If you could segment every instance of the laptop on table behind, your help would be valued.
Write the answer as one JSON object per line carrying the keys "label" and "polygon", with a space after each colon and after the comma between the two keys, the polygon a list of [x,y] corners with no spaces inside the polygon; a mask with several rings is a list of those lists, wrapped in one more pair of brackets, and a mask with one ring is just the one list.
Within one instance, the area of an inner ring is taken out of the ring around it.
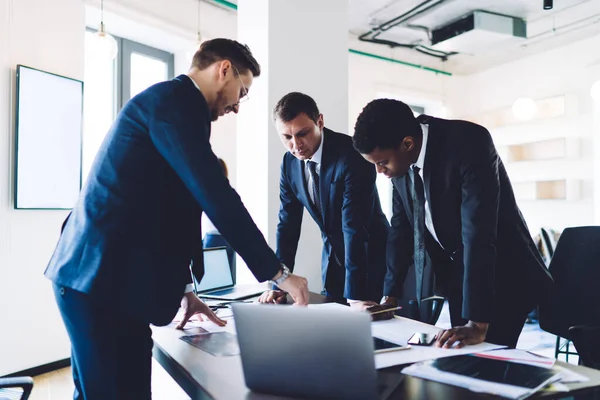
{"label": "laptop on table behind", "polygon": [[404,378],[399,372],[391,377],[377,374],[374,358],[375,352],[369,314],[335,309],[316,309],[277,305],[236,304],[232,305],[246,386],[254,391],[283,396],[317,399],[371,400],[389,398]]}
{"label": "laptop on table behind", "polygon": [[204,263],[204,275],[199,283],[193,274],[192,275],[194,290],[197,296],[201,298],[230,301],[240,300],[260,295],[263,291],[268,289],[268,286],[264,284],[235,285],[225,247],[217,247],[203,249]]}

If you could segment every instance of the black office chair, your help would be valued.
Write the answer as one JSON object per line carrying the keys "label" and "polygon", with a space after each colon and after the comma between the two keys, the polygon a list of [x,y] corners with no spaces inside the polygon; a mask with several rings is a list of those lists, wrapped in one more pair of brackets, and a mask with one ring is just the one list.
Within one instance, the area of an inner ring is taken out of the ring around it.
{"label": "black office chair", "polygon": [[13,377],[9,378],[0,378],[0,400],[27,400],[29,397],[33,388],[34,382],[31,377]]}
{"label": "black office chair", "polygon": [[398,315],[420,321],[428,324],[435,325],[439,318],[445,301],[444,297],[438,296],[434,294],[435,278],[428,254],[426,257],[426,267],[424,273],[423,292],[421,304],[420,308],[416,299],[416,279],[414,266],[410,267],[405,281],[403,287],[403,299],[399,299],[399,305],[404,307],[396,313]]}
{"label": "black office chair", "polygon": [[600,343],[586,340],[590,332],[596,332],[600,323],[600,289],[600,226],[567,228],[561,235],[549,266],[549,270],[555,281],[554,291],[547,298],[542,300],[539,309],[540,327],[544,330],[553,334],[572,342],[576,337],[580,345],[575,344],[578,353],[570,351],[568,341],[566,351],[559,349],[555,353],[555,358],[561,353],[566,354],[568,361],[568,355],[579,354],[581,364],[591,359],[600,352]]}
{"label": "black office chair", "polygon": [[588,367],[596,369],[600,369],[600,346],[597,341],[600,337],[600,326],[585,326],[582,325],[570,327],[569,332],[574,345],[579,355],[579,364]]}

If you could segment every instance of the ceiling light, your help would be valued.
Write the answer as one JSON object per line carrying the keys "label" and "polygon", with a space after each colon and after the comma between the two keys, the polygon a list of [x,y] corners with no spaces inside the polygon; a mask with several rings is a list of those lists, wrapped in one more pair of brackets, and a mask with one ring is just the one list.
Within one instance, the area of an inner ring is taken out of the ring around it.
{"label": "ceiling light", "polygon": [[199,49],[203,41],[203,40],[200,29],[200,4],[201,0],[198,0],[197,11],[197,32],[196,45],[191,50],[187,52],[186,57],[189,61],[191,63],[195,54]]}
{"label": "ceiling light", "polygon": [[553,7],[553,0],[543,0],[543,9],[546,10],[551,10]]}
{"label": "ceiling light", "polygon": [[98,57],[98,58],[106,61],[110,61],[114,60],[118,52],[118,46],[116,41],[114,37],[106,32],[104,23],[103,18],[103,0],[101,2],[101,20],[99,29],[96,34],[97,44],[96,42],[95,51],[98,53],[94,55]]}

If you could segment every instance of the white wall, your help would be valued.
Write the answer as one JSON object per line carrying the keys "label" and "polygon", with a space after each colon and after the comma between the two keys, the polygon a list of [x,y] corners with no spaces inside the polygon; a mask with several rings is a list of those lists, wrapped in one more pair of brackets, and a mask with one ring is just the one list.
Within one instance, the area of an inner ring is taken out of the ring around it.
{"label": "white wall", "polygon": [[[248,42],[263,70],[260,77],[256,79],[250,91],[250,101],[242,105],[238,119],[238,147],[244,151],[238,152],[238,187],[243,200],[273,249],[276,245],[276,227],[278,222],[280,165],[285,150],[281,143],[271,118],[273,108],[282,96],[292,91],[304,92],[314,98],[324,116],[325,124],[328,128],[339,131],[345,131],[347,118],[347,64],[348,55],[346,46],[347,32],[347,1],[341,0],[323,2],[319,0],[297,1],[244,0],[239,2],[238,20],[239,40]],[[305,212],[294,272],[307,277],[310,290],[319,292],[322,288],[321,270],[320,266],[322,245],[321,234],[311,217]],[[238,269],[238,282],[246,282],[254,280],[248,270],[243,267]],[[306,30],[306,23],[310,19],[312,29]]]}
{"label": "white wall", "polygon": [[13,209],[14,143],[14,96],[16,64],[22,64],[78,79],[83,79],[84,55],[84,8],[81,0],[58,0],[51,2],[43,0],[0,0],[0,94],[0,189],[0,317],[2,321],[0,331],[0,375],[22,370],[68,357],[70,350],[69,343],[53,297],[50,281],[44,278],[43,273],[56,243],[61,225],[66,215],[67,211],[30,211]]}
{"label": "white wall", "polygon": [[592,83],[600,77],[600,69],[588,66],[598,60],[598,53],[589,50],[600,48],[600,35],[569,45],[499,66],[477,74],[465,77],[460,81],[453,81],[449,90],[450,103],[457,115],[465,117],[475,117],[486,112],[511,108],[513,101],[519,97],[530,97],[536,101],[557,96],[566,96],[566,114],[549,119],[535,119],[528,122],[517,123],[490,129],[496,143],[500,147],[507,144],[522,143],[548,138],[562,137],[573,138],[579,144],[571,158],[533,162],[505,162],[512,183],[527,181],[564,178],[580,183],[580,196],[572,200],[522,200],[518,202],[532,233],[536,234],[541,226],[562,229],[569,226],[594,224],[593,185],[593,162],[600,154],[593,154],[593,115],[592,100],[589,93]]}

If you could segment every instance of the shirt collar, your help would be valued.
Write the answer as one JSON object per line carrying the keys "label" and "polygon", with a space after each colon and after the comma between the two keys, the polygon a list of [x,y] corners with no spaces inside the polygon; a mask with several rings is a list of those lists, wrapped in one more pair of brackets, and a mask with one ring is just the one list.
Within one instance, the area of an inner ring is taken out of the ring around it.
{"label": "shirt collar", "polygon": [[192,82],[196,88],[200,91],[199,85],[190,77],[189,77]]}
{"label": "shirt collar", "polygon": [[426,151],[428,138],[428,125],[425,125],[421,124],[422,134],[422,144],[419,156],[417,160],[417,161],[412,165],[417,167],[421,170],[423,169]]}
{"label": "shirt collar", "polygon": [[321,141],[317,150],[311,158],[305,161],[312,161],[316,163],[318,165],[320,165],[322,160],[322,153],[324,138],[324,129],[321,133]]}

